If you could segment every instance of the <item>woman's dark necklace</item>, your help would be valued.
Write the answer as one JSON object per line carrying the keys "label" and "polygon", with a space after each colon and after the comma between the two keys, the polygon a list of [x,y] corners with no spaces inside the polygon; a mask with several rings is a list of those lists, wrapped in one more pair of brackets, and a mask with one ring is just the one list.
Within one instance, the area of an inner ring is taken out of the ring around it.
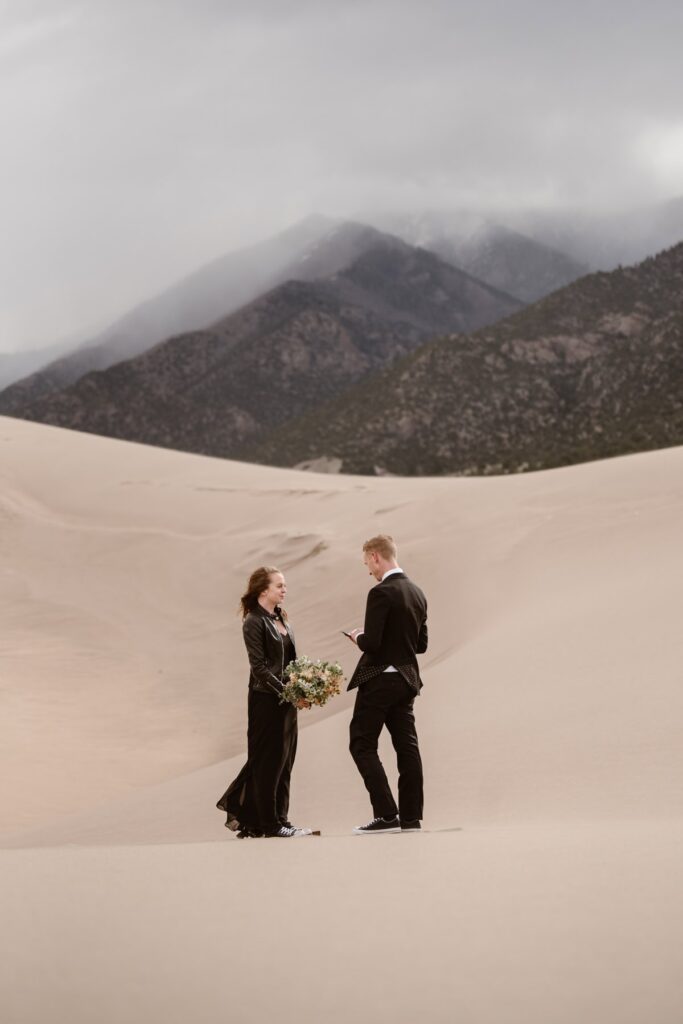
{"label": "woman's dark necklace", "polygon": [[[282,637],[287,636],[287,629],[285,625],[280,607],[276,606],[275,612],[271,612],[264,608],[266,615],[275,622],[278,631]],[[284,631],[276,624],[281,623],[284,628]]]}

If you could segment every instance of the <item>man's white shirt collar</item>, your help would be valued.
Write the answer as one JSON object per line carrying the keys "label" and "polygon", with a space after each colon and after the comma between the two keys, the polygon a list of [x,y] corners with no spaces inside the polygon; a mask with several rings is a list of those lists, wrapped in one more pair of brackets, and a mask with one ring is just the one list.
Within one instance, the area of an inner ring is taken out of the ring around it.
{"label": "man's white shirt collar", "polygon": [[380,582],[383,582],[386,578],[392,574],[397,573],[401,573],[404,571],[400,567],[396,567],[389,570],[384,573]]}

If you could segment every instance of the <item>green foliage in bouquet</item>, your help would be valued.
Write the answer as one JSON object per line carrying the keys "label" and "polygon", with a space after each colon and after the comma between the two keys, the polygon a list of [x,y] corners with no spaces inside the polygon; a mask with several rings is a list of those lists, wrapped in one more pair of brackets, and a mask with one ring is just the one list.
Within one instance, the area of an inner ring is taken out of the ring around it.
{"label": "green foliage in bouquet", "polygon": [[344,678],[341,666],[337,663],[331,663],[324,661],[312,661],[304,655],[288,664],[285,673],[286,681],[280,698],[280,702],[288,702],[299,708],[309,708],[314,705],[323,706],[331,697],[340,693]]}

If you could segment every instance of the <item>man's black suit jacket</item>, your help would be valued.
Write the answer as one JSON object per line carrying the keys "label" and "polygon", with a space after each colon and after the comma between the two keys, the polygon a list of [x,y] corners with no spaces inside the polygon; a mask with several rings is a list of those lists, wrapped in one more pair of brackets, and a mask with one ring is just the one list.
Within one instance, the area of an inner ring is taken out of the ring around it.
{"label": "man's black suit jacket", "polygon": [[390,665],[394,666],[418,694],[422,686],[416,655],[426,652],[428,644],[427,619],[427,602],[422,590],[401,571],[388,576],[369,591],[368,595],[363,633],[358,636],[357,643],[363,653],[354,672],[347,689],[351,690],[384,671]]}

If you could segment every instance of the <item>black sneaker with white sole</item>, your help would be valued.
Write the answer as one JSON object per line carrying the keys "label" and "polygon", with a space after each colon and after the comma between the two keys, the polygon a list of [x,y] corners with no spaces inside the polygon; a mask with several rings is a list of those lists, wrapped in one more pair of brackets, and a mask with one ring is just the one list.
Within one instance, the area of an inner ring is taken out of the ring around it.
{"label": "black sneaker with white sole", "polygon": [[286,820],[279,823],[284,827],[290,829],[294,829],[295,831],[304,835],[312,835],[312,829],[305,827],[297,826],[292,824],[290,820]]}
{"label": "black sneaker with white sole", "polygon": [[365,825],[359,826],[353,828],[353,834],[369,835],[400,832],[401,828],[398,815],[390,817],[377,817]]}
{"label": "black sneaker with white sole", "polygon": [[421,823],[419,819],[415,820],[401,820],[400,825],[402,832],[415,832],[421,830]]}
{"label": "black sneaker with white sole", "polygon": [[289,827],[282,825],[276,831],[264,833],[266,838],[271,838],[275,837],[280,838],[294,838],[306,836],[311,834],[311,830]]}

